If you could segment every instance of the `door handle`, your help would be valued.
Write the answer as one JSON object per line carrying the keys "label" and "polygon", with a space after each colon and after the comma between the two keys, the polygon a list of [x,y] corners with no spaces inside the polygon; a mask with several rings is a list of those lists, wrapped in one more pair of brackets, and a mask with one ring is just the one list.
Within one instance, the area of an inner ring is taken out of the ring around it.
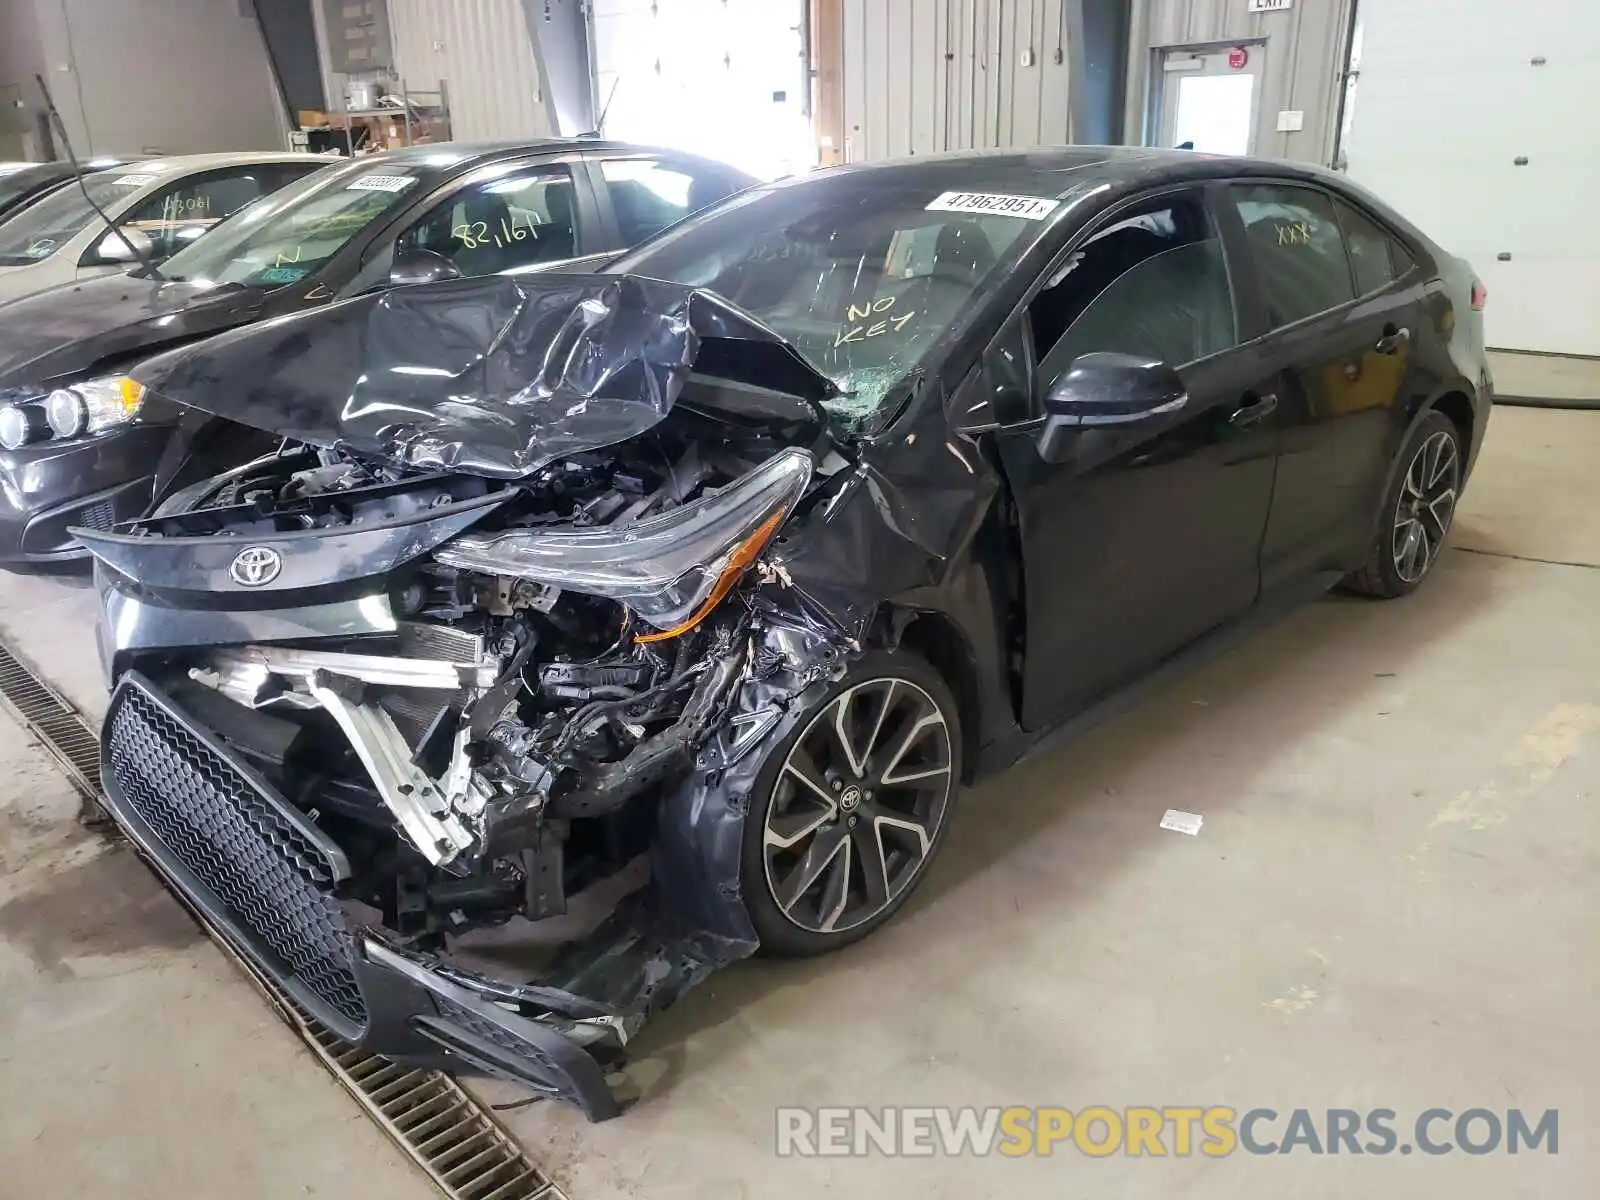
{"label": "door handle", "polygon": [[1408,328],[1388,325],[1374,347],[1375,351],[1380,354],[1391,355],[1396,353],[1404,342],[1409,341],[1411,335]]}
{"label": "door handle", "polygon": [[1236,426],[1243,427],[1255,424],[1274,412],[1278,404],[1278,400],[1275,394],[1268,393],[1259,395],[1247,392],[1243,398],[1246,402],[1229,416],[1229,423]]}

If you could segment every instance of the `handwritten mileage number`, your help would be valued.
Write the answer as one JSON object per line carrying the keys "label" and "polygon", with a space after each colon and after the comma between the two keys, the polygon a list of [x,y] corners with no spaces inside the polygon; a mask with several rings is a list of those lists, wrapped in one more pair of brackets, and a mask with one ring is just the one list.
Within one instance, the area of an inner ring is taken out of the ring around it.
{"label": "handwritten mileage number", "polygon": [[537,238],[536,222],[530,219],[519,225],[514,217],[509,220],[502,218],[493,231],[487,223],[481,221],[455,225],[451,231],[451,236],[461,242],[463,248],[469,250],[491,244],[502,249],[511,243],[522,241],[531,236]]}

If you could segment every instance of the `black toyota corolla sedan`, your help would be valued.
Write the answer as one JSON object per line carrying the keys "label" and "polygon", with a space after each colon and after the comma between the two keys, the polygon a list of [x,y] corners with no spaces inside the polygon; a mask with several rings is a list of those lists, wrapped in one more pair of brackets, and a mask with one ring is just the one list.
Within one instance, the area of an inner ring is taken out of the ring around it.
{"label": "black toyota corolla sedan", "polygon": [[585,139],[494,145],[447,144],[394,151],[328,167],[259,202],[158,266],[156,275],[139,272],[68,284],[0,306],[0,562],[58,562],[87,556],[65,531],[75,525],[101,528],[145,513],[154,491],[236,464],[263,443],[238,427],[198,419],[132,385],[126,371],[145,356],[231,329],[395,285],[533,267],[633,245],[670,223],[755,181],[733,168],[677,152]]}
{"label": "black toyota corolla sedan", "polygon": [[[865,937],[906,902],[946,836],[959,784],[1007,766],[1053,730],[1254,614],[1340,583],[1372,597],[1404,596],[1428,576],[1484,433],[1491,398],[1475,277],[1403,218],[1338,176],[1285,164],[1156,151],[1075,149],[930,158],[834,170],[753,189],[593,273],[464,280],[364,297],[163,356],[134,372],[151,393],[285,435],[279,452],[172,494],[149,520],[81,536],[98,559],[104,660],[116,685],[102,736],[108,804],[132,839],[255,966],[334,1030],[384,1056],[508,1075],[605,1117],[616,1110],[603,1076],[641,1021],[715,968],[756,950],[811,955]],[[650,880],[589,933],[551,949],[550,921],[647,855]]]}

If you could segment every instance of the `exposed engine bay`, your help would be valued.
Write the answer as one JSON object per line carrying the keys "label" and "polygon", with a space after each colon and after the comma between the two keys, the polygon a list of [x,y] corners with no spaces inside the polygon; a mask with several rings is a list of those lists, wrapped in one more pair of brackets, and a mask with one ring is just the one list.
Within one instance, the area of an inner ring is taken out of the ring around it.
{"label": "exposed engine bay", "polygon": [[[389,599],[397,618],[394,637],[223,647],[165,666],[160,674],[292,800],[315,813],[360,866],[350,896],[383,914],[384,925],[424,949],[478,924],[561,914],[570,895],[648,847],[651,791],[687,766],[752,660],[750,615],[736,602],[671,637],[620,601],[492,570],[551,546],[524,534],[606,537],[633,548],[655,535],[683,547],[698,526],[691,520],[662,533],[663,517],[695,515],[703,525],[720,496],[766,461],[786,470],[794,501],[810,477],[810,455],[753,435],[734,443],[660,437],[550,465],[525,482],[491,520],[391,580]],[[495,489],[472,476],[426,474],[303,447],[252,465],[187,496],[144,527],[148,536],[264,535],[402,520]],[[715,579],[662,601],[679,627],[727,590]],[[195,694],[209,688],[222,703]]]}
{"label": "exposed engine bay", "polygon": [[[457,510],[478,518],[470,530],[379,577],[385,592],[355,602],[388,613],[382,631],[128,653],[117,669],[139,671],[337,846],[349,868],[334,894],[348,924],[491,1003],[556,1027],[597,1064],[611,1065],[639,1024],[714,969],[755,949],[717,881],[661,878],[660,841],[678,846],[677,864],[716,849],[724,875],[738,878],[727,841],[663,826],[663,812],[686,822],[742,821],[740,758],[784,732],[790,699],[841,670],[840,637],[793,595],[780,607],[757,597],[767,583],[787,593],[773,539],[814,482],[815,464],[847,466],[836,450],[795,448],[760,430],[706,432],[705,420],[685,411],[664,431],[553,463],[517,484],[395,465],[337,450],[296,445],[172,497],[150,518],[95,545],[103,576],[116,578],[121,555],[220,542],[228,552],[233,582],[249,586],[266,549],[298,536],[323,557],[343,534],[375,539]],[[608,1101],[592,1086],[549,1085],[505,1062],[480,1054],[473,1065],[550,1091],[604,1117]],[[581,902],[577,934],[542,932],[592,893],[609,899],[614,911]],[[588,576],[611,548],[619,552],[610,574]],[[290,553],[281,557],[268,586],[295,570]],[[360,568],[350,586],[370,591],[375,577]],[[143,597],[174,597],[160,585],[130,589]]]}

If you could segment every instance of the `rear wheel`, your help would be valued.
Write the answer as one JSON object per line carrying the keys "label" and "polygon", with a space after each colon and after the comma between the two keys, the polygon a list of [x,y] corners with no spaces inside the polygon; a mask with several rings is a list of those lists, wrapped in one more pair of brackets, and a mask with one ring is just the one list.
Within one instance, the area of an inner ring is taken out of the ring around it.
{"label": "rear wheel", "polygon": [[1415,590],[1430,571],[1449,532],[1461,486],[1463,458],[1459,432],[1451,419],[1434,411],[1423,420],[1408,439],[1399,459],[1400,467],[1385,497],[1378,530],[1364,566],[1343,581],[1350,590],[1373,597],[1394,598]]}
{"label": "rear wheel", "polygon": [[743,867],[745,903],[766,952],[784,956],[812,955],[841,947],[862,938],[888,920],[920,882],[943,839],[953,808],[961,771],[959,715],[948,687],[928,662],[907,651],[868,654],[837,684],[815,711],[777,746],[760,772],[744,832]]}

